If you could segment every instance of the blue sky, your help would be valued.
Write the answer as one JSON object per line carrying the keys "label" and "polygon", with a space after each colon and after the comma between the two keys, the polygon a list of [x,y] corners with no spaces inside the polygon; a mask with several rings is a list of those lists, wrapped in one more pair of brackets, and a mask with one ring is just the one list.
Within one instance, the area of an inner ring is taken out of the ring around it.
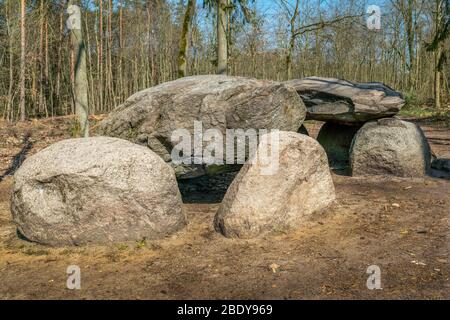
{"label": "blue sky", "polygon": [[[265,27],[266,30],[273,29],[275,25],[279,22],[278,18],[275,14],[280,11],[279,1],[269,0],[255,0],[256,7],[259,12],[264,14],[266,18],[266,22]],[[339,0],[301,0],[300,3],[301,6],[307,2],[316,5],[320,1],[322,2],[321,6],[324,8],[335,6],[340,2],[343,3],[348,3],[350,2],[345,0],[337,1]],[[361,3],[365,3],[365,9],[370,5],[378,5],[381,9],[383,15],[383,10],[387,10],[386,5],[390,0],[362,0]],[[294,6],[296,1],[294,0],[286,0]]]}
{"label": "blue sky", "polygon": [[[278,6],[275,0],[255,0],[256,3],[259,10],[265,11],[274,9]],[[368,5],[377,5],[381,7],[381,8],[385,6],[387,0],[366,0]],[[329,0],[327,1],[322,1],[324,2],[333,3],[333,0]],[[295,0],[287,0],[290,2],[295,4]]]}
{"label": "blue sky", "polygon": [[[259,14],[263,15],[265,20],[263,28],[269,33],[272,34],[279,25],[280,27],[280,22],[287,25],[287,21],[280,20],[279,12],[282,11],[279,0],[255,0],[255,4]],[[345,0],[300,0],[301,8],[305,3],[309,3],[313,8],[320,1],[323,9],[337,6],[340,10],[338,3],[345,4],[351,2]],[[387,9],[386,4],[388,4],[390,0],[362,0],[358,1],[355,1],[361,4],[365,4],[364,8],[366,8],[370,5],[376,5],[380,6],[382,12]],[[211,27],[210,21],[201,20],[201,25],[206,24],[204,28],[210,29]],[[202,0],[197,0],[198,7],[202,7]],[[294,6],[296,0],[286,0]],[[179,0],[169,0],[175,3],[179,3]],[[301,10],[301,18],[305,14],[303,10]],[[352,14],[357,14],[360,12],[352,12]],[[314,15],[315,11],[310,13]],[[300,22],[305,24],[305,21]]]}

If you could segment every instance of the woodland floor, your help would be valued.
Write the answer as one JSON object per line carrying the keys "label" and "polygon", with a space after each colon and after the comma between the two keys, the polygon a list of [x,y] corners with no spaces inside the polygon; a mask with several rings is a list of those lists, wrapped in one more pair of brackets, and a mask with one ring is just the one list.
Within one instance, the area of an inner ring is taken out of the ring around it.
{"label": "woodland floor", "polygon": [[[9,201],[13,170],[23,157],[34,153],[53,142],[70,137],[71,119],[59,118],[12,126],[0,121],[0,299],[344,299],[397,299],[401,298],[450,299],[450,180],[430,177],[423,179],[406,179],[378,177],[360,179],[334,174],[338,200],[335,206],[297,231],[275,234],[256,240],[229,240],[214,232],[212,222],[218,203],[185,203],[190,223],[185,230],[165,240],[130,243],[107,246],[93,246],[70,248],[49,248],[19,239],[11,219]],[[448,123],[431,123],[419,121],[438,158],[450,158],[450,127]],[[81,269],[81,290],[66,290],[66,267],[77,264]],[[371,291],[366,288],[367,268],[371,265],[378,265],[381,269],[382,290]],[[311,124],[307,126],[314,135],[320,124]]]}

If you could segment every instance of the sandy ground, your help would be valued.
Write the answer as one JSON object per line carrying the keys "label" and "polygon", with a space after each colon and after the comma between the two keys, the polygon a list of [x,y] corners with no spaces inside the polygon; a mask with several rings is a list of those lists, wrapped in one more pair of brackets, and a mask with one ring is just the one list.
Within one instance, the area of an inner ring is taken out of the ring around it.
{"label": "sandy ground", "polygon": [[[170,238],[158,241],[146,241],[103,246],[51,248],[24,241],[18,237],[10,216],[9,201],[12,177],[5,175],[13,163],[53,142],[70,136],[70,120],[63,118],[32,123],[22,127],[0,123],[0,239],[0,299],[259,299],[398,299],[403,298],[450,299],[450,180],[428,177],[424,179],[406,179],[378,177],[360,179],[334,174],[338,198],[336,205],[298,230],[287,233],[275,233],[257,240],[229,240],[214,232],[212,222],[219,203],[199,203],[185,204],[190,223],[186,229]],[[450,158],[450,132],[448,124],[421,123],[437,157]],[[78,265],[81,269],[81,290],[66,289],[66,270],[69,265]],[[382,290],[367,290],[366,283],[369,276],[365,270],[372,265],[380,266]],[[311,125],[307,128],[314,134],[320,125]]]}

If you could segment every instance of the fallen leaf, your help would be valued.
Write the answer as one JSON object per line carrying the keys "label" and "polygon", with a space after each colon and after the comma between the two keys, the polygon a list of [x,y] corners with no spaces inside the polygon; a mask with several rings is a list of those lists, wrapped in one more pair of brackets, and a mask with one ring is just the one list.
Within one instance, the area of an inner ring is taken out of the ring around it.
{"label": "fallen leaf", "polygon": [[269,266],[269,268],[273,271],[271,272],[276,273],[278,269],[280,266],[274,263]]}
{"label": "fallen leaf", "polygon": [[412,261],[411,262],[411,263],[422,266],[426,266],[426,264],[422,262],[414,260]]}

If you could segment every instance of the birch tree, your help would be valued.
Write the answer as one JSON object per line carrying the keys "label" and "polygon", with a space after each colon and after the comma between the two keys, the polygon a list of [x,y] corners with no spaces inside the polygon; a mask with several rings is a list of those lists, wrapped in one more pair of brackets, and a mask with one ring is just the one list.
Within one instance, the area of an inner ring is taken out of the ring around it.
{"label": "birch tree", "polygon": [[74,4],[74,1],[70,1],[67,10],[69,17],[67,21],[67,27],[71,34],[71,39],[75,54],[75,70],[74,89],[75,111],[82,136],[87,137],[89,136],[88,107],[88,85],[86,65],[86,48],[83,40],[81,20],[81,8]]}
{"label": "birch tree", "polygon": [[20,99],[19,103],[20,111],[20,119],[22,122],[26,120],[26,109],[25,105],[26,101],[25,102],[26,96],[26,87],[25,89],[26,83],[26,25],[26,0],[21,0],[21,30],[21,46],[20,69]]}

